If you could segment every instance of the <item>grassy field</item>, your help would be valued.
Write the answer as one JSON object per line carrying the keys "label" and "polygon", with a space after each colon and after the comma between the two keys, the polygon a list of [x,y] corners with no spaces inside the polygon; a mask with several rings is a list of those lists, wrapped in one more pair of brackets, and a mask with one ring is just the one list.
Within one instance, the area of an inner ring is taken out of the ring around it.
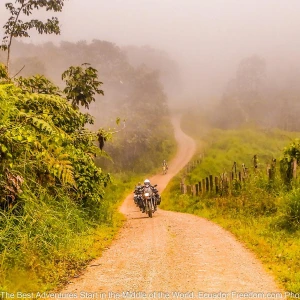
{"label": "grassy field", "polygon": [[221,197],[215,194],[208,194],[196,197],[181,194],[179,189],[182,173],[175,177],[169,184],[163,194],[164,201],[161,208],[176,211],[186,212],[207,218],[217,223],[234,234],[247,247],[256,253],[257,257],[262,261],[267,271],[274,275],[279,285],[286,290],[296,293],[300,293],[300,232],[299,228],[300,196],[299,184],[289,189],[285,187],[277,171],[274,181],[270,183],[266,175],[266,164],[270,162],[272,158],[279,158],[283,148],[290,143],[291,139],[299,137],[299,133],[276,130],[264,130],[253,127],[245,127],[238,130],[226,130],[214,129],[210,130],[204,126],[195,126],[201,118],[196,115],[189,114],[188,118],[183,118],[182,127],[186,132],[197,140],[199,147],[195,159],[204,151],[205,155],[203,160],[186,178],[186,182],[192,184],[210,174],[218,175],[225,170],[230,171],[235,160],[239,166],[244,162],[251,170],[253,154],[257,154],[259,159],[258,170],[247,182],[242,188],[237,190],[234,194]]}
{"label": "grassy field", "polygon": [[90,260],[100,256],[102,252],[112,241],[124,221],[124,217],[118,211],[118,207],[127,194],[131,193],[139,178],[119,174],[114,177],[112,182],[108,187],[104,198],[101,204],[103,215],[99,215],[98,223],[88,222],[85,218],[85,214],[66,198],[60,197],[60,202],[50,198],[40,199],[26,204],[27,215],[21,223],[14,215],[1,215],[1,223],[5,223],[5,230],[1,231],[1,238],[10,239],[12,244],[19,240],[18,247],[13,249],[7,240],[4,240],[6,247],[0,256],[1,260],[0,269],[0,290],[12,292],[21,291],[44,291],[59,287],[66,283],[70,277],[74,276],[84,268]]}

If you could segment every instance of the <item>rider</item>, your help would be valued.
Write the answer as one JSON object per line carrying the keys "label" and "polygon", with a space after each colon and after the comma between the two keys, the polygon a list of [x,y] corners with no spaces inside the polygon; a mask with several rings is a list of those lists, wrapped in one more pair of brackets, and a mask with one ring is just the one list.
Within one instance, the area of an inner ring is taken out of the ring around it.
{"label": "rider", "polygon": [[164,170],[168,170],[168,166],[166,160],[163,160],[162,167],[166,169]]}
{"label": "rider", "polygon": [[134,190],[135,194],[140,188],[142,188],[141,182],[138,182],[138,185],[135,186],[135,192]]}
{"label": "rider", "polygon": [[141,203],[139,195],[140,194],[142,189],[143,189],[143,184],[142,186],[141,182],[138,182],[138,185],[135,186],[134,195],[134,202],[140,207],[141,211],[143,207],[143,203]]}
{"label": "rider", "polygon": [[166,166],[167,169],[168,167],[166,160],[163,160],[162,166]]}
{"label": "rider", "polygon": [[[155,197],[154,198],[154,208],[156,212],[157,209],[157,203],[159,198],[160,200],[160,197],[158,193],[158,190],[154,187],[156,186],[152,186],[149,179],[146,179],[144,182],[144,188],[146,188],[150,186],[150,187],[153,192]],[[144,207],[142,212],[146,212],[145,211]]]}

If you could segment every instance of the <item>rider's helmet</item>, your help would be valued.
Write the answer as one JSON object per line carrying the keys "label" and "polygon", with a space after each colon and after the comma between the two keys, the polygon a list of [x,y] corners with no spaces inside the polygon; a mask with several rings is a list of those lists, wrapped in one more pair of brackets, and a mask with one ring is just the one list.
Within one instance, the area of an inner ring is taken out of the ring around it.
{"label": "rider's helmet", "polygon": [[151,180],[147,179],[144,181],[144,185],[149,186],[150,185],[150,181]]}

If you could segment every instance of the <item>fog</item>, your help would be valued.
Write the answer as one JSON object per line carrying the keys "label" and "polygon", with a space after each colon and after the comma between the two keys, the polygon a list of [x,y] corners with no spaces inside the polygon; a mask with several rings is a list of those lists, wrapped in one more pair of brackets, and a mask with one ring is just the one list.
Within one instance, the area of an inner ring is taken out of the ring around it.
{"label": "fog", "polygon": [[[95,39],[110,41],[120,46],[134,45],[138,46],[147,45],[165,51],[178,63],[183,84],[179,87],[174,86],[174,90],[178,89],[178,96],[187,100],[206,103],[219,100],[229,80],[234,77],[239,63],[244,58],[255,54],[265,58],[268,76],[275,77],[280,81],[280,76],[289,72],[290,68],[300,67],[300,23],[299,19],[300,7],[300,0],[189,0],[185,1],[179,0],[68,0],[62,12],[57,14],[61,24],[62,34],[58,36],[40,36],[34,33],[25,41],[37,43],[48,41],[58,42],[62,40],[71,42],[83,40],[91,41]],[[1,0],[0,15],[2,25],[8,16],[3,4],[9,0]]]}

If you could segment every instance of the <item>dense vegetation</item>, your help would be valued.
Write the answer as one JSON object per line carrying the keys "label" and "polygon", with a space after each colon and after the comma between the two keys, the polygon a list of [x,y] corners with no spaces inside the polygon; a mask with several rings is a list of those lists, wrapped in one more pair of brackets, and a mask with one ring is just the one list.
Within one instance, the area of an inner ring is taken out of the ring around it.
{"label": "dense vegetation", "polygon": [[[121,48],[110,42],[98,40],[94,40],[90,43],[83,41],[76,43],[62,42],[58,47],[51,43],[39,45],[27,44],[16,41],[12,56],[11,70],[16,73],[25,65],[20,75],[24,77],[31,76],[39,73],[53,80],[60,88],[64,89],[61,79],[61,74],[71,65],[76,66],[88,61],[99,73],[103,82],[104,96],[96,96],[96,102],[90,104],[89,113],[95,117],[95,123],[88,128],[97,129],[104,127],[110,127],[112,131],[118,131],[111,143],[107,144],[104,149],[113,159],[113,163],[102,159],[96,163],[110,171],[147,172],[158,166],[174,149],[175,145],[172,136],[172,130],[169,120],[169,113],[167,105],[167,98],[174,95],[174,89],[170,89],[170,82],[178,81],[176,65],[166,54],[148,47],[132,47]],[[120,126],[116,128],[114,120],[119,117],[121,118]],[[125,124],[126,130],[121,130]]]}
{"label": "dense vegetation", "polygon": [[12,280],[16,280],[15,275],[21,276],[23,271],[28,275],[26,271],[43,281],[48,280],[47,276],[60,276],[59,271],[57,275],[41,273],[51,264],[56,265],[73,263],[77,260],[72,257],[72,253],[64,252],[66,245],[71,242],[78,241],[79,236],[100,223],[107,220],[108,213],[102,200],[104,193],[104,188],[110,180],[109,174],[103,173],[101,169],[94,164],[94,157],[101,152],[94,143],[94,135],[84,127],[93,120],[90,115],[81,113],[73,108],[66,100],[58,96],[24,93],[12,84],[0,85],[0,153],[1,157],[0,168],[0,206],[1,270],[0,287],[12,287],[8,283]]}
{"label": "dense vegetation", "polygon": [[[14,41],[15,48],[11,48],[13,37],[28,37],[28,29],[35,28],[41,33],[59,33],[58,20],[55,18],[45,23],[36,20],[23,22],[19,18],[21,14],[30,15],[32,10],[46,6],[47,10],[62,11],[63,1],[33,1],[27,0],[7,5],[13,17],[7,23],[2,49],[7,51],[7,57],[0,51],[0,291],[39,291],[48,290],[64,283],[83,268],[89,260],[99,255],[112,239],[123,219],[117,211],[120,202],[145,175],[155,171],[163,159],[168,159],[175,150],[166,99],[159,73],[150,66],[141,66],[142,56],[139,64],[130,65],[124,50],[107,41],[94,41],[90,44],[84,43],[63,43],[58,47],[51,44],[40,46],[29,45]],[[112,119],[119,123],[122,117],[122,128],[110,128]],[[105,98],[102,83],[98,80],[98,69],[105,85]],[[161,62],[168,65],[168,58],[163,56]],[[24,57],[23,53],[31,54],[36,56]],[[104,102],[96,95],[101,93]],[[110,175],[110,171],[118,172]]]}
{"label": "dense vegetation", "polygon": [[[183,173],[173,179],[162,196],[168,200],[162,203],[162,208],[192,213],[213,220],[232,232],[250,248],[254,250],[269,270],[275,274],[279,282],[286,290],[299,293],[300,289],[299,257],[300,249],[300,192],[299,175],[297,180],[291,179],[289,167],[295,157],[299,163],[300,143],[295,137],[299,137],[299,133],[288,132],[279,130],[264,130],[253,126],[232,130],[209,129],[204,126],[194,126],[201,120],[200,115],[189,114],[183,121],[183,127],[186,132],[196,138],[200,145],[199,152],[195,158],[199,158],[200,153],[204,153],[203,161],[190,172],[185,179],[187,184],[193,184],[211,174],[217,176],[224,172],[231,172],[235,160],[240,171],[242,163],[245,163],[249,173],[245,183],[241,185],[235,180],[230,193],[217,194],[213,192],[198,196],[184,195],[180,193],[180,183]],[[275,176],[270,179],[267,175],[267,164],[271,164],[272,158],[277,158],[277,165],[275,169]],[[254,154],[258,156],[257,168],[254,168],[253,159]]]}

